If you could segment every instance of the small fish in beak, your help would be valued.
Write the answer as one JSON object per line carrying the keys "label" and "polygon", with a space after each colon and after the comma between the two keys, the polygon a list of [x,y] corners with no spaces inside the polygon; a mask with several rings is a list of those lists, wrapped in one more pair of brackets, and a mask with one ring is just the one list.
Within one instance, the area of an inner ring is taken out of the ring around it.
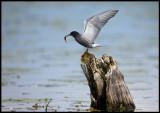
{"label": "small fish in beak", "polygon": [[71,35],[69,34],[64,37],[65,42],[67,42],[66,38]]}

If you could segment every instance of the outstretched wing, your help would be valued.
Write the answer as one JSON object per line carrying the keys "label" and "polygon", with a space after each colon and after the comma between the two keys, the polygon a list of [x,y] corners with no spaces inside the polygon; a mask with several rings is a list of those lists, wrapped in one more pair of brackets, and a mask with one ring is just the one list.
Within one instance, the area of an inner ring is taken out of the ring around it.
{"label": "outstretched wing", "polygon": [[119,10],[110,10],[103,12],[91,17],[86,20],[85,19],[84,28],[84,33],[82,34],[83,36],[84,37],[89,41],[92,43],[96,38],[100,31],[103,26],[107,23],[109,19],[113,17],[118,11]]}

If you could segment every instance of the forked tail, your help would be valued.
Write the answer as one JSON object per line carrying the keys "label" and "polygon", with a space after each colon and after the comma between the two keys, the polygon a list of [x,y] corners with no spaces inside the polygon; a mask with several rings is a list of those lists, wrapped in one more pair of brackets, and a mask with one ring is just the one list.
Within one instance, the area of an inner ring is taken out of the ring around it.
{"label": "forked tail", "polygon": [[98,47],[102,47],[102,45],[98,44],[92,44],[92,48]]}

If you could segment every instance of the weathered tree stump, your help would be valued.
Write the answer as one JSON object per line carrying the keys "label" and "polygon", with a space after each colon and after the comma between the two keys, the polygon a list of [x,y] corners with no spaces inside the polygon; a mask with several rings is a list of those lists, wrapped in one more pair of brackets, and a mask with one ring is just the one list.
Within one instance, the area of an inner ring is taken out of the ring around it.
{"label": "weathered tree stump", "polygon": [[81,66],[86,77],[88,81],[89,89],[90,87],[91,108],[98,110],[112,112],[118,111],[118,112],[122,111],[126,112],[131,111],[133,112],[135,109],[135,105],[134,103],[131,95],[128,88],[125,83],[123,75],[118,69],[117,63],[116,62],[111,56],[103,55],[102,58],[98,59],[92,54],[86,51],[81,57]]}

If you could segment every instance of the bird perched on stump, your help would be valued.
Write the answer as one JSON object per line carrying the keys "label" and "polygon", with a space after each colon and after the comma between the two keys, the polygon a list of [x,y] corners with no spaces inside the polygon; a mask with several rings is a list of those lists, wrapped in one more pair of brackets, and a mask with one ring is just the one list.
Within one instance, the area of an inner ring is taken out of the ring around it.
{"label": "bird perched on stump", "polygon": [[100,47],[102,45],[98,44],[94,43],[94,42],[97,37],[97,36],[102,28],[108,21],[111,18],[119,11],[117,10],[108,10],[93,16],[89,18],[84,21],[84,31],[81,35],[79,32],[75,31],[73,31],[69,34],[64,37],[64,40],[67,41],[66,39],[68,36],[72,36],[78,43],[87,48],[87,52],[88,50],[88,48]]}

